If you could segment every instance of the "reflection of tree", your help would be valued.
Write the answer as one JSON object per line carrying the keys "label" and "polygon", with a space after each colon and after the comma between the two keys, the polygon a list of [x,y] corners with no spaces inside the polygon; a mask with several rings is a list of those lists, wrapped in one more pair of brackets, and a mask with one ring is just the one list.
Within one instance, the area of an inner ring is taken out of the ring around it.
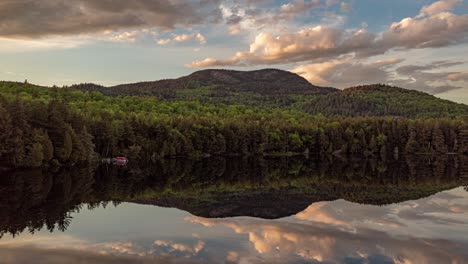
{"label": "reflection of tree", "polygon": [[[407,157],[398,161],[329,159],[321,161],[303,158],[216,158],[197,160],[161,160],[149,166],[119,168],[103,166],[96,169],[84,168],[49,173],[38,170],[25,172],[17,172],[0,176],[0,236],[6,233],[16,235],[26,230],[33,233],[43,229],[65,231],[72,222],[72,214],[84,209],[90,210],[111,205],[115,206],[124,201],[175,207],[186,210],[198,215],[213,216],[248,215],[269,218],[273,218],[293,214],[315,201],[332,200],[341,198],[360,203],[381,204],[391,203],[424,197],[439,191],[466,184],[468,157],[446,156],[438,158],[424,157]],[[468,184],[464,187],[468,192]]]}
{"label": "reflection of tree", "polygon": [[238,159],[226,161],[222,159],[217,161],[207,160],[196,162],[187,161],[179,162],[173,160],[154,165],[153,171],[158,171],[160,182],[131,198],[132,201],[163,206],[175,207],[189,211],[193,214],[208,217],[220,217],[244,215],[274,218],[291,214],[315,201],[342,199],[360,203],[373,204],[386,204],[422,198],[440,191],[462,185],[464,172],[462,167],[466,162],[466,157],[449,156],[439,157],[422,156],[418,157],[407,157],[401,161],[363,160],[348,160],[334,159],[318,161],[300,158]]}
{"label": "reflection of tree", "polygon": [[43,172],[39,170],[23,172],[15,172],[8,176],[8,182],[0,184],[0,195],[1,199],[0,208],[0,236],[6,233],[14,235],[18,235],[26,229],[33,234],[45,228],[51,232],[57,229],[62,231],[66,230],[72,221],[71,212],[78,212],[82,201],[90,193],[93,182],[93,172],[88,169],[60,171],[56,174]]}

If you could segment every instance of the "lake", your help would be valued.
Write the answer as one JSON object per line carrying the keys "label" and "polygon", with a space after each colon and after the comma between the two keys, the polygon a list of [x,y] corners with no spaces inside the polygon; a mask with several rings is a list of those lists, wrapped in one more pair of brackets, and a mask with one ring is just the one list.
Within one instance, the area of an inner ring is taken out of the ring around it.
{"label": "lake", "polygon": [[96,168],[82,167],[42,170],[14,170],[0,172],[0,263],[224,263],[468,263],[468,156],[422,157],[401,157],[396,161],[331,158],[319,160],[304,157],[234,158],[210,158],[199,160],[171,159],[143,165],[130,163],[124,167],[103,165]]}

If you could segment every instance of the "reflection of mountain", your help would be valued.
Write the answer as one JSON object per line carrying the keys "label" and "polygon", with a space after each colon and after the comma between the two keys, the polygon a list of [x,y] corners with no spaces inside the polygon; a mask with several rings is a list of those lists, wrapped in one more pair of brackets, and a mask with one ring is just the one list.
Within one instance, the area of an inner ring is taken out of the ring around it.
{"label": "reflection of mountain", "polygon": [[163,183],[127,199],[132,202],[168,207],[175,207],[203,217],[216,217],[249,216],[273,219],[292,215],[304,210],[313,202],[343,199],[357,203],[381,205],[394,203],[426,197],[441,191],[462,185],[468,182],[463,176],[467,176],[466,157],[443,157],[425,160],[409,158],[404,162],[394,162],[388,163],[370,160],[366,161],[362,160],[345,162],[341,160],[315,162],[310,160],[290,159],[252,160],[245,159],[230,161],[220,160],[186,164],[175,161],[168,161],[153,170],[162,172],[159,177]]}
{"label": "reflection of mountain", "polygon": [[388,162],[368,160],[348,161],[339,160],[329,161],[319,161],[295,158],[249,159],[207,159],[198,161],[182,160],[165,160],[144,168],[132,167],[123,168],[109,167],[101,167],[96,170],[86,168],[60,171],[55,173],[40,171],[16,172],[0,176],[0,234],[7,233],[16,234],[28,229],[32,232],[44,228],[52,230],[56,227],[66,229],[71,220],[69,212],[79,210],[84,202],[92,208],[108,201],[141,203],[167,207],[175,207],[203,217],[249,216],[272,219],[292,215],[302,211],[314,202],[344,199],[352,202],[379,205],[417,199],[448,189],[467,184],[468,163],[465,156],[445,156],[435,159],[421,160],[408,158],[404,161]]}

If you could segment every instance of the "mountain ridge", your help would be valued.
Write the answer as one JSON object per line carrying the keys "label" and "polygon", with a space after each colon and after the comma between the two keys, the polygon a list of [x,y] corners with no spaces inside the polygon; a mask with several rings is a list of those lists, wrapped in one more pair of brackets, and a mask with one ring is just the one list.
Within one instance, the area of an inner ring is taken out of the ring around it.
{"label": "mountain ridge", "polygon": [[328,87],[320,87],[312,84],[302,77],[292,72],[276,69],[264,69],[249,71],[241,71],[221,69],[207,69],[194,72],[188,75],[173,79],[165,79],[124,84],[117,85],[108,87],[91,83],[92,84],[84,84],[72,85],[71,88],[87,91],[98,91],[108,96],[129,95],[161,95],[168,98],[171,91],[185,89],[195,89],[204,86],[216,86],[224,92],[255,92],[268,95],[295,94],[324,94],[337,91],[339,89]]}
{"label": "mountain ridge", "polygon": [[[115,85],[108,87],[91,83],[72,85],[69,89],[85,92],[101,92],[104,96],[119,97],[131,96],[150,97],[156,97],[160,100],[175,101],[196,101],[203,104],[216,105],[238,105],[255,108],[291,110],[315,115],[320,114],[327,116],[360,117],[365,116],[381,116],[419,118],[452,118],[468,116],[468,105],[438,98],[425,92],[381,84],[362,85],[351,87],[341,90],[329,87],[320,87],[312,84],[302,77],[294,73],[277,69],[265,69],[249,71],[241,71],[218,69],[209,69],[194,72],[180,78]],[[11,85],[22,87],[23,83],[12,83]]]}

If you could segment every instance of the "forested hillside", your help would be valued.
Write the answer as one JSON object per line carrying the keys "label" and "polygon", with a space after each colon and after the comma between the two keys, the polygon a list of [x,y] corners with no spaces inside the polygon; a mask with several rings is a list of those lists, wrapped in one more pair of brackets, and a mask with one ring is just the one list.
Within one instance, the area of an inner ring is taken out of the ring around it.
{"label": "forested hillside", "polygon": [[413,119],[390,117],[326,117],[322,114],[314,115],[303,111],[298,105],[270,107],[266,103],[255,106],[239,104],[208,103],[197,100],[169,100],[159,97],[109,97],[97,92],[85,92],[68,88],[46,88],[22,83],[0,82],[0,160],[16,167],[33,167],[48,164],[66,164],[87,163],[98,157],[112,157],[118,155],[127,155],[131,160],[149,161],[164,157],[220,155],[290,155],[298,153],[323,157],[334,155],[378,156],[387,159],[398,159],[401,154],[434,153],[468,153],[468,124],[462,117],[466,106],[440,100],[440,104],[455,105],[460,108],[449,108],[450,115],[443,119]]}
{"label": "forested hillside", "polygon": [[383,85],[371,85],[355,87],[342,90],[331,88],[315,86],[296,74],[286,71],[270,69],[253,71],[209,70],[199,71],[187,76],[176,79],[120,85],[112,87],[106,87],[93,84],[87,84],[73,85],[72,89],[91,92],[99,92],[108,96],[152,96],[171,101],[196,101],[205,104],[217,104],[240,105],[254,107],[292,109],[313,114],[321,114],[327,116],[358,117],[356,116],[397,116],[413,118],[453,118],[468,115],[468,106],[437,98],[431,95],[421,92]]}
{"label": "forested hillside", "polygon": [[459,116],[468,116],[468,106],[463,104],[459,104],[446,100],[440,99],[426,93],[385,85],[375,85],[357,86],[323,96],[312,98],[304,107],[305,111],[314,114],[322,113],[328,116],[349,116],[353,117],[360,116],[399,116],[415,118],[426,118],[430,117],[435,118],[453,118]]}

